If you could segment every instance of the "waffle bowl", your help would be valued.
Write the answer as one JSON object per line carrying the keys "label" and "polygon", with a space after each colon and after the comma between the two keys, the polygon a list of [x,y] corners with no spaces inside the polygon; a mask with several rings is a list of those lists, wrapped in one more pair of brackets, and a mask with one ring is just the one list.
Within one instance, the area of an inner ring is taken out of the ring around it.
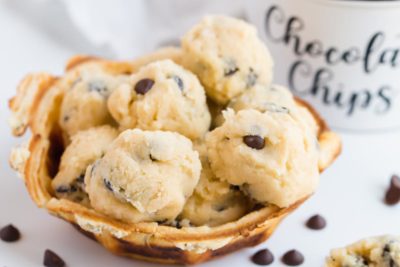
{"label": "waffle bowl", "polygon": [[[291,206],[286,208],[280,209],[276,207],[262,207],[250,212],[238,220],[215,227],[202,226],[178,228],[159,224],[155,222],[145,222],[133,224],[125,223],[105,216],[90,208],[68,200],[55,198],[51,183],[58,170],[59,161],[65,146],[65,139],[58,123],[61,103],[66,90],[62,79],[43,73],[29,75],[22,81],[17,90],[17,94],[9,103],[12,114],[10,122],[14,135],[21,136],[29,126],[31,133],[30,140],[25,144],[12,150],[10,158],[10,164],[24,179],[27,189],[36,205],[47,210],[52,214],[72,224],[82,233],[100,243],[111,252],[120,255],[153,262],[175,264],[193,264],[203,262],[232,252],[248,246],[254,246],[266,240],[284,218],[304,202],[308,197],[300,200]],[[73,76],[75,71],[85,64],[94,64],[116,74],[133,72],[143,65],[153,60],[169,58],[179,63],[180,57],[179,49],[166,48],[151,55],[132,62],[116,62],[90,57],[78,56],[71,59],[67,64],[65,76],[69,75]],[[341,143],[339,138],[335,133],[331,132],[325,123],[311,107],[301,100],[297,100],[298,104],[304,106],[310,110],[319,126],[319,131],[318,135],[321,155],[319,166],[321,172],[332,163],[341,151]]]}

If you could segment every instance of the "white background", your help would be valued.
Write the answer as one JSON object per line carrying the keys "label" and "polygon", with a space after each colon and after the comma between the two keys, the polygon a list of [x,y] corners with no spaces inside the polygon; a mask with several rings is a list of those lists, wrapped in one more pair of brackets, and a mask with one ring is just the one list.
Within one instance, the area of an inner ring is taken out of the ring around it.
{"label": "white background", "polygon": [[[296,248],[303,252],[306,259],[304,266],[321,266],[330,249],[367,236],[386,234],[400,234],[400,204],[396,207],[388,207],[383,204],[382,199],[391,174],[395,172],[400,173],[400,132],[382,134],[368,135],[357,135],[342,133],[344,148],[343,153],[336,163],[322,175],[320,189],[309,201],[288,217],[268,241],[256,248],[250,248],[202,266],[252,266],[248,259],[251,254],[259,248],[269,247],[277,259],[272,266],[283,266],[278,259],[286,250]],[[22,231],[22,238],[19,242],[11,244],[0,242],[0,267],[27,267],[42,266],[43,251],[48,247],[63,257],[70,267],[149,266],[153,265],[113,256],[99,245],[76,232],[70,225],[51,216],[34,205],[27,194],[24,184],[8,166],[8,155],[12,146],[21,142],[11,136],[6,120],[8,116],[7,101],[14,94],[16,85],[26,73],[40,70],[58,74],[62,72],[64,62],[72,55],[89,51],[87,44],[83,41],[78,45],[71,45],[63,41],[62,35],[72,32],[60,32],[58,38],[50,38],[48,33],[37,30],[36,25],[19,13],[8,3],[0,1],[0,75],[1,79],[0,100],[0,171],[1,175],[0,198],[0,226],[12,223]],[[304,220],[316,213],[322,214],[327,218],[328,227],[321,231],[311,231],[304,227]]]}

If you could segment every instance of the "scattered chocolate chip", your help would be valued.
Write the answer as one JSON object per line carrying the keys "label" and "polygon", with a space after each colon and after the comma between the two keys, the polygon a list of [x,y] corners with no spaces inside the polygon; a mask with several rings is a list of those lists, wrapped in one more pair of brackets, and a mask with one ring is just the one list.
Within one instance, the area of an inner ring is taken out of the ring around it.
{"label": "scattered chocolate chip", "polygon": [[179,77],[175,75],[173,75],[172,78],[176,83],[181,91],[185,90],[184,89],[184,85],[183,80]]}
{"label": "scattered chocolate chip", "polygon": [[84,176],[86,175],[82,174],[76,178],[76,182],[81,183],[83,184],[84,182]]}
{"label": "scattered chocolate chip", "polygon": [[67,122],[70,118],[70,117],[66,115],[66,116],[63,117],[64,122]]}
{"label": "scattered chocolate chip", "polygon": [[395,175],[393,175],[391,179],[391,182],[389,188],[386,193],[385,197],[385,201],[387,205],[395,205],[399,203],[400,201],[400,180],[399,176]]}
{"label": "scattered chocolate chip", "polygon": [[157,159],[151,154],[149,154],[149,158],[153,161],[157,161],[159,159]]}
{"label": "scattered chocolate chip", "polygon": [[227,59],[226,61],[225,59],[226,66],[224,70],[224,76],[226,77],[231,76],[237,72],[239,71],[239,69],[236,64],[236,62],[232,59]]}
{"label": "scattered chocolate chip", "polygon": [[381,255],[384,260],[390,264],[387,266],[394,267],[398,266],[394,260],[391,254],[391,244],[389,243],[385,245]]}
{"label": "scattered chocolate chip", "polygon": [[103,181],[105,186],[109,191],[113,192],[113,190],[112,185],[110,181],[104,178]]}
{"label": "scattered chocolate chip", "polygon": [[1,229],[0,232],[0,239],[6,242],[14,242],[20,239],[20,234],[19,230],[15,227],[13,225],[9,224]]}
{"label": "scattered chocolate chip", "polygon": [[255,253],[251,258],[252,262],[258,265],[269,265],[273,263],[274,259],[274,257],[270,250],[266,249],[262,249]]}
{"label": "scattered chocolate chip", "polygon": [[155,82],[151,79],[149,79],[145,78],[137,82],[134,88],[134,89],[138,95],[139,94],[143,95],[145,94],[153,87],[154,83]]}
{"label": "scattered chocolate chip", "polygon": [[96,92],[104,96],[105,96],[109,93],[108,92],[106,85],[101,81],[92,81],[88,83],[88,88],[89,92]]}
{"label": "scattered chocolate chip", "polygon": [[250,68],[249,73],[247,76],[246,87],[248,88],[254,86],[256,84],[258,77],[258,76],[252,68]]}
{"label": "scattered chocolate chip", "polygon": [[62,185],[58,187],[57,186],[56,191],[58,193],[66,193],[70,192],[70,187],[65,185]]}
{"label": "scattered chocolate chip", "polygon": [[299,251],[295,250],[290,250],[283,255],[282,259],[281,259],[283,263],[289,266],[296,266],[301,265],[304,261],[304,257]]}
{"label": "scattered chocolate chip", "polygon": [[265,145],[265,139],[257,135],[248,135],[243,137],[243,141],[248,147],[259,150],[263,149]]}
{"label": "scattered chocolate chip", "polygon": [[47,249],[44,254],[44,256],[43,265],[47,267],[64,267],[65,265],[65,264],[64,260],[57,255],[57,254],[52,251],[48,249]]}
{"label": "scattered chocolate chip", "polygon": [[306,226],[311,229],[314,230],[320,230],[325,228],[326,226],[326,222],[325,218],[317,214],[309,218],[307,222],[306,221]]}
{"label": "scattered chocolate chip", "polygon": [[234,185],[230,185],[230,189],[234,191],[240,191],[240,186]]}

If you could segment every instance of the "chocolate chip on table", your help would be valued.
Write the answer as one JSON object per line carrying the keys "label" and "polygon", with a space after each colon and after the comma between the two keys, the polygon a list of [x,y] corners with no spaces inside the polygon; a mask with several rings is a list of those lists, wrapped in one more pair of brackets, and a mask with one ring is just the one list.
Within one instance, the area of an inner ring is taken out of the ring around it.
{"label": "chocolate chip on table", "polygon": [[274,257],[272,253],[267,249],[262,249],[255,253],[251,258],[252,262],[258,265],[269,265],[273,263],[274,259]]}
{"label": "chocolate chip on table", "polygon": [[390,185],[386,193],[385,198],[385,203],[388,205],[395,205],[399,203],[400,201],[400,177],[396,175],[393,175],[391,179]]}
{"label": "chocolate chip on table", "polygon": [[295,250],[290,250],[283,255],[282,259],[281,259],[283,263],[289,266],[296,266],[301,265],[304,261],[304,257],[299,251]]}
{"label": "chocolate chip on table", "polygon": [[311,217],[307,220],[306,225],[309,229],[316,230],[320,230],[325,228],[326,226],[326,222],[325,218],[318,214]]}
{"label": "chocolate chip on table", "polygon": [[20,234],[19,230],[15,227],[12,225],[10,224],[0,229],[0,239],[6,242],[14,242],[19,240],[21,235]]}
{"label": "chocolate chip on table", "polygon": [[149,91],[150,91],[154,84],[154,80],[145,78],[137,82],[134,88],[135,92],[138,94],[144,95],[145,94]]}
{"label": "chocolate chip on table", "polygon": [[66,266],[66,265],[63,259],[58,256],[57,254],[52,251],[48,249],[47,249],[44,254],[44,256],[43,265],[47,267],[62,267]]}
{"label": "chocolate chip on table", "polygon": [[243,141],[248,147],[259,150],[263,149],[265,145],[265,140],[261,136],[255,135],[247,135],[243,137]]}
{"label": "chocolate chip on table", "polygon": [[179,76],[175,75],[173,75],[172,78],[176,83],[181,91],[183,91],[184,88],[184,84],[182,80]]}

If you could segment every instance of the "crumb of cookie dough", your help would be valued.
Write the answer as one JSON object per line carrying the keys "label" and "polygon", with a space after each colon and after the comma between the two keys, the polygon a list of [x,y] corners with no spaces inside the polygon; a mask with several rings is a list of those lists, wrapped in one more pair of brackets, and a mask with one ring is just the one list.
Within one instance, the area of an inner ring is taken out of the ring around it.
{"label": "crumb of cookie dough", "polygon": [[118,131],[110,126],[101,126],[98,127],[79,132],[71,137],[71,142],[67,147],[62,155],[59,170],[52,182],[52,187],[57,197],[62,198],[66,198],[76,202],[88,202],[87,196],[84,189],[84,177],[87,167],[103,155],[110,144],[118,135]]}
{"label": "crumb of cookie dough", "polygon": [[241,110],[235,114],[233,110],[229,109],[224,112],[225,121],[223,125],[215,129],[206,136],[208,155],[212,170],[218,178],[231,184],[239,186],[258,202],[273,204],[279,207],[286,207],[311,194],[315,191],[319,181],[318,160],[318,152],[315,143],[315,136],[308,131],[303,130],[295,120],[285,112],[275,111],[267,111],[263,113],[257,110],[251,109]]}
{"label": "crumb of cookie dough", "polygon": [[185,54],[183,58],[183,64],[197,75],[204,86],[208,94],[212,99],[221,104],[226,104],[232,98],[258,83],[268,85],[272,82],[273,64],[272,58],[267,48],[259,38],[255,27],[241,20],[223,16],[207,16],[197,25],[192,28],[182,39],[182,47]]}
{"label": "crumb of cookie dough", "polygon": [[143,131],[138,129],[124,131],[113,142],[103,157],[96,162],[87,172],[85,177],[86,189],[89,195],[91,206],[98,211],[115,218],[128,222],[174,220],[182,210],[185,202],[191,196],[200,177],[201,165],[198,153],[194,151],[190,140],[179,134],[171,132],[155,131]]}
{"label": "crumb of cookie dough", "polygon": [[196,76],[170,60],[164,60],[149,64],[139,70],[140,71],[131,76],[130,82],[122,85],[112,93],[108,101],[108,107],[113,117],[120,125],[122,129],[135,128],[139,128],[145,130],[155,130],[174,131],[193,139],[201,138],[209,129],[211,118],[206,102],[206,96],[203,88]]}
{"label": "crumb of cookie dough", "polygon": [[303,126],[308,127],[312,132],[317,133],[318,131],[318,125],[313,116],[306,108],[297,104],[292,94],[288,88],[276,84],[269,86],[257,85],[231,100],[228,107],[236,111],[247,109],[255,109],[264,112],[268,110],[286,112],[290,114],[294,119],[303,124]]}
{"label": "crumb of cookie dough", "polygon": [[113,124],[115,123],[107,109],[107,99],[112,91],[119,85],[128,80],[128,75],[120,75],[108,73],[106,69],[99,63],[89,63],[78,67],[65,77],[61,84],[66,87],[66,92],[63,99],[60,112],[59,123],[62,129],[66,132],[68,136],[72,136],[79,131],[106,124]]}
{"label": "crumb of cookie dough", "polygon": [[252,207],[252,203],[248,197],[243,194],[237,186],[233,186],[226,182],[218,179],[213,173],[209,165],[205,143],[195,145],[195,149],[199,152],[202,166],[200,179],[192,195],[187,201],[179,218],[184,220],[188,220],[191,225],[199,226],[203,225],[216,226],[229,222],[237,220],[250,211]]}
{"label": "crumb of cookie dough", "polygon": [[330,255],[326,261],[325,267],[395,267],[400,266],[400,236],[381,236],[379,237],[375,237],[364,239],[346,247],[332,250]]}

